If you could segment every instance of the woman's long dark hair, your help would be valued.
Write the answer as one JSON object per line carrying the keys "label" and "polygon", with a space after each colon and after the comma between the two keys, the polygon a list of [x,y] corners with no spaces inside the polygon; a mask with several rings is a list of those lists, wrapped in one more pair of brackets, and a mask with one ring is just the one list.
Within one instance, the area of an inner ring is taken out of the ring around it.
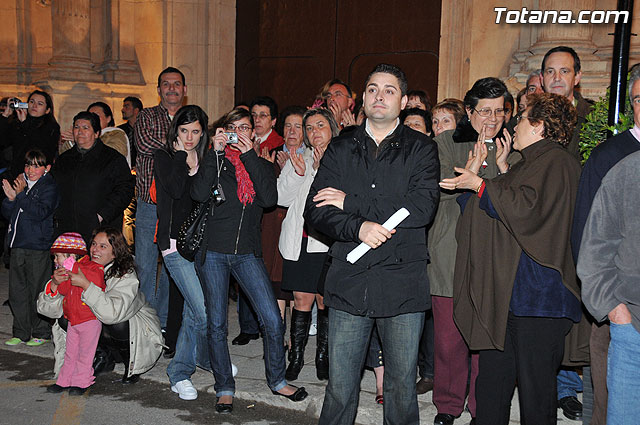
{"label": "woman's long dark hair", "polygon": [[105,272],[105,280],[113,277],[120,278],[126,274],[135,271],[135,265],[133,257],[127,245],[121,230],[108,226],[102,226],[97,228],[93,231],[89,246],[90,248],[97,234],[101,233],[105,233],[113,251],[114,259],[111,264],[113,265]]}
{"label": "woman's long dark hair", "polygon": [[[52,98],[47,92],[40,90],[36,90],[32,92],[28,95],[27,104],[31,98],[35,95],[39,95],[43,96],[45,100],[46,106],[49,110],[49,112],[42,116],[42,120],[40,121],[40,125],[44,124],[48,124],[52,122],[57,124],[54,114],[54,106]],[[32,118],[40,118],[38,117],[31,117],[29,114],[28,117]]]}
{"label": "woman's long dark hair", "polygon": [[176,150],[174,146],[174,142],[178,137],[178,130],[179,126],[190,124],[198,121],[202,130],[199,142],[195,149],[199,163],[201,162],[207,147],[209,139],[208,132],[208,116],[198,105],[186,105],[179,109],[172,120],[166,137],[165,148],[172,156],[175,154]]}

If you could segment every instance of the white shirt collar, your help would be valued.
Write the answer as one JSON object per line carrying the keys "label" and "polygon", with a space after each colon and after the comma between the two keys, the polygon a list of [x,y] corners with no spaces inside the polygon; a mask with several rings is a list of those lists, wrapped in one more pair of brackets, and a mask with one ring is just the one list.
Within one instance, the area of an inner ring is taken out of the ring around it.
{"label": "white shirt collar", "polygon": [[[379,145],[379,143],[374,136],[371,130],[369,123],[369,119],[366,119],[366,123],[365,128],[367,134],[374,140],[377,145]],[[400,122],[399,118],[396,118],[396,123],[394,127],[384,136],[382,140],[383,140],[387,137],[394,132],[400,123]]]}

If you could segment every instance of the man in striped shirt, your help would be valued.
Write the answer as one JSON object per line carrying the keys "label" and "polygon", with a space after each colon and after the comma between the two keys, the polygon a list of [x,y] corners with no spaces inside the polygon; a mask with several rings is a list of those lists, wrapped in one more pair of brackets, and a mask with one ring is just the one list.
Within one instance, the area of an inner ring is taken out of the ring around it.
{"label": "man in striped shirt", "polygon": [[165,145],[166,137],[172,118],[181,106],[187,91],[184,74],[176,68],[168,67],[162,71],[158,77],[157,91],[161,99],[160,104],[156,106],[144,109],[139,113],[134,128],[135,145],[138,153],[136,163],[137,174],[136,179],[137,208],[136,215],[135,244],[135,254],[140,287],[146,298],[159,316],[162,327],[166,326],[168,302],[168,279],[164,267],[156,286],[157,263],[159,252],[157,246],[154,242],[155,227],[157,219],[156,210],[156,205],[151,201],[149,191],[153,178],[154,152]]}

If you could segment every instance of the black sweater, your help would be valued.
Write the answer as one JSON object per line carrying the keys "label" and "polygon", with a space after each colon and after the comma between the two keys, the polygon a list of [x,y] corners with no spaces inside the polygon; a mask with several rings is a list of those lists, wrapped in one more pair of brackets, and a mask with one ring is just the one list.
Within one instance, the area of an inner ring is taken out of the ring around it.
{"label": "black sweater", "polygon": [[[276,179],[272,164],[268,161],[257,156],[253,149],[239,156],[253,184],[256,195],[253,202],[243,206],[237,195],[237,184],[234,167],[228,159],[224,158],[224,153],[220,154],[218,161],[222,161],[219,181],[227,200],[215,208],[213,216],[209,218],[203,248],[210,251],[231,254],[253,254],[257,256],[262,256],[260,225],[263,209],[275,205],[277,201],[277,192]],[[192,198],[197,201],[202,202],[208,199],[211,188],[218,184],[218,180],[215,150],[211,149],[205,157],[194,179],[191,189]]]}
{"label": "black sweater", "polygon": [[193,206],[190,190],[193,178],[188,175],[187,161],[187,153],[183,151],[174,152],[173,157],[167,150],[159,149],[154,152],[154,176],[156,188],[156,196],[158,223],[157,234],[157,242],[160,250],[170,249],[170,239],[177,239],[181,226],[188,216]]}

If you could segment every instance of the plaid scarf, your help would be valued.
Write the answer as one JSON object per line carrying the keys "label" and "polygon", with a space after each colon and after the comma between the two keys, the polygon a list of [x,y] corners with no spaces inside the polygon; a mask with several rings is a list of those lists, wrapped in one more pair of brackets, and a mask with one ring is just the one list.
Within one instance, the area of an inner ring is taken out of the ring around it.
{"label": "plaid scarf", "polygon": [[225,150],[225,156],[231,163],[234,166],[237,184],[237,196],[241,203],[246,206],[249,203],[253,203],[255,196],[255,192],[253,184],[248,173],[239,157],[241,152],[226,145]]}

